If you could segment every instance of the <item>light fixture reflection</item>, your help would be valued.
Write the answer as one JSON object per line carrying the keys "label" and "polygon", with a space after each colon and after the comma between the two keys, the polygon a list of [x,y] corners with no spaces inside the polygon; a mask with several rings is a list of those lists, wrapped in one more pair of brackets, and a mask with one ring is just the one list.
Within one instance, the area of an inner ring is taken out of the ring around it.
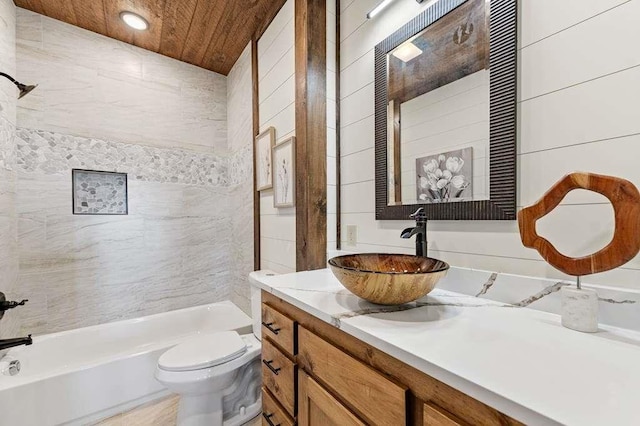
{"label": "light fixture reflection", "polygon": [[120,18],[130,27],[136,30],[147,30],[149,26],[148,22],[144,18],[137,14],[130,12],[125,11],[120,13]]}
{"label": "light fixture reflection", "polygon": [[370,19],[374,17],[378,14],[392,2],[394,0],[384,0],[380,3],[372,10],[367,14],[367,19]]}
{"label": "light fixture reflection", "polygon": [[406,63],[419,56],[424,52],[416,46],[412,42],[407,42],[402,45],[393,51],[392,55]]}

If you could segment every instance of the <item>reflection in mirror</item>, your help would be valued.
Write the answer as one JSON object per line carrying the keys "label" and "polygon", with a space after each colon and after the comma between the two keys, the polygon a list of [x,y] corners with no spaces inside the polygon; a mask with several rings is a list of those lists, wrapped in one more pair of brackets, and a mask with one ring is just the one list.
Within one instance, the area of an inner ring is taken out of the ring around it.
{"label": "reflection in mirror", "polygon": [[489,2],[485,0],[469,0],[387,54],[388,97],[387,112],[388,205],[404,205],[489,199]]}

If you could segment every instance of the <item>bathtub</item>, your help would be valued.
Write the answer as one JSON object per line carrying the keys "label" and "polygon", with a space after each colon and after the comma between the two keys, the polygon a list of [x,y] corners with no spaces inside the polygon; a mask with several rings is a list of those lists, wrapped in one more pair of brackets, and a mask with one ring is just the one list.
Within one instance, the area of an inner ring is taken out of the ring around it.
{"label": "bathtub", "polygon": [[32,346],[9,349],[7,357],[19,360],[22,368],[19,374],[12,376],[0,375],[0,426],[86,425],[169,394],[153,377],[159,356],[170,347],[191,336],[218,331],[235,330],[242,334],[251,332],[252,319],[230,302],[221,302],[128,320],[35,337]]}

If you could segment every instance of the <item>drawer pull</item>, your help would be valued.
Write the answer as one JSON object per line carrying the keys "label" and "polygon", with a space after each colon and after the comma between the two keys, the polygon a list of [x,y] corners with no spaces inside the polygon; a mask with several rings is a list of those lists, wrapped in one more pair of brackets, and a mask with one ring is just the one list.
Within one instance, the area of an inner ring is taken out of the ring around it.
{"label": "drawer pull", "polygon": [[275,368],[272,366],[273,360],[268,360],[270,361],[264,360],[262,362],[276,375],[278,375],[281,368]]}
{"label": "drawer pull", "polygon": [[280,424],[274,424],[271,420],[274,414],[267,414],[263,412],[262,414],[267,423],[271,426],[280,426]]}
{"label": "drawer pull", "polygon": [[267,323],[263,321],[262,324],[264,326],[270,331],[276,335],[278,335],[278,334],[281,329],[279,328],[274,328],[272,327],[274,323],[273,322]]}

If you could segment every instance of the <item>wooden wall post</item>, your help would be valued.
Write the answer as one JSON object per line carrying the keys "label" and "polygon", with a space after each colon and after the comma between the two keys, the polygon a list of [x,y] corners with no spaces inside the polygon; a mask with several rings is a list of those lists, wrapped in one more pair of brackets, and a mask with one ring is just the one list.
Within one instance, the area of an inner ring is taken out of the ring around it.
{"label": "wooden wall post", "polygon": [[327,154],[326,145],[327,141],[326,46],[326,0],[295,0],[295,77],[296,81],[295,98],[296,150],[296,267],[298,271],[326,268],[327,235]]}
{"label": "wooden wall post", "polygon": [[253,204],[254,218],[253,222],[254,234],[254,270],[261,270],[261,250],[260,227],[261,223],[260,210],[260,193],[257,189],[256,159],[255,144],[255,137],[260,133],[259,122],[259,95],[258,62],[258,37],[253,36],[251,44],[252,66],[252,105],[253,111],[252,130],[253,174]]}

